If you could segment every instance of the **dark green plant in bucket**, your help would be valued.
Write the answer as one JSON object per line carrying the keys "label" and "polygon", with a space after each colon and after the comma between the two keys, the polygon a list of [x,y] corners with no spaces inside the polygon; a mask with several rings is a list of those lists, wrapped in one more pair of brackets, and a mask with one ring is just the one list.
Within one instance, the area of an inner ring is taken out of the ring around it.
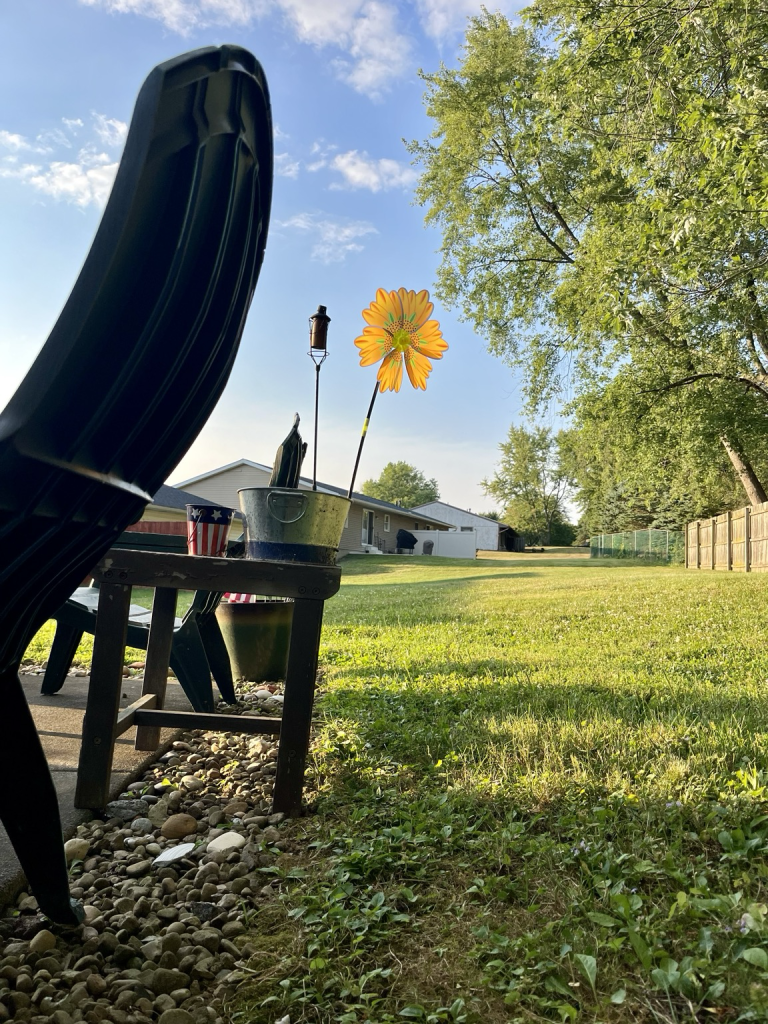
{"label": "dark green plant in bucket", "polygon": [[299,484],[301,469],[307,449],[307,443],[303,441],[298,429],[300,421],[300,415],[295,413],[293,425],[289,433],[277,450],[269,483],[269,488],[282,488],[297,489]]}

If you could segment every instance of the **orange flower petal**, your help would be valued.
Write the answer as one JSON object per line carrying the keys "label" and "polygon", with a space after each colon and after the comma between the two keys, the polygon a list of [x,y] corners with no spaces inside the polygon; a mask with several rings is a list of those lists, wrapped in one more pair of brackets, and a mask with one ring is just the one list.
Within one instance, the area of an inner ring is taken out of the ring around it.
{"label": "orange flower petal", "polygon": [[435,359],[441,359],[443,353],[449,346],[439,337],[432,340],[424,340],[420,339],[414,342],[414,348],[425,356]]}
{"label": "orange flower petal", "polygon": [[401,288],[399,292],[403,308],[403,313],[404,317],[411,320],[414,325],[418,327],[427,321],[433,310],[433,304],[429,302],[429,296],[427,291],[423,290],[417,293],[413,290],[407,291]]}
{"label": "orange flower petal", "polygon": [[359,344],[358,347],[360,351],[360,361],[359,365],[363,366],[367,366],[375,364],[381,361],[386,354],[387,349],[373,343],[368,344]]}
{"label": "orange flower petal", "polygon": [[426,391],[426,383],[432,369],[432,365],[427,358],[418,352],[411,348],[404,353],[404,359],[407,373],[412,386]]}
{"label": "orange flower petal", "polygon": [[397,392],[401,389],[403,360],[400,352],[394,351],[389,353],[384,359],[378,372],[377,377],[380,383],[380,387],[381,391],[391,390]]}

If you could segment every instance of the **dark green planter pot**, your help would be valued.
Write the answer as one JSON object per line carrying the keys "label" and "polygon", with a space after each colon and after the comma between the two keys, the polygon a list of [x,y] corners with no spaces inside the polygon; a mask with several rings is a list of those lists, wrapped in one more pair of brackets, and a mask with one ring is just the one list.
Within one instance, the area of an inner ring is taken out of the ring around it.
{"label": "dark green planter pot", "polygon": [[216,615],[230,658],[234,678],[254,682],[276,681],[285,679],[292,621],[293,603],[267,601],[251,604],[219,604]]}

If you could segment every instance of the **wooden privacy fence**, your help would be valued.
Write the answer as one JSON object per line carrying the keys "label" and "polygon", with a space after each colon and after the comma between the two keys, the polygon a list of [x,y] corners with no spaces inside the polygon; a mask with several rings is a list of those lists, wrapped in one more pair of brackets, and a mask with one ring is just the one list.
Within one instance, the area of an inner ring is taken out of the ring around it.
{"label": "wooden privacy fence", "polygon": [[730,571],[768,571],[768,502],[720,514],[710,519],[697,520],[686,525],[685,568]]}

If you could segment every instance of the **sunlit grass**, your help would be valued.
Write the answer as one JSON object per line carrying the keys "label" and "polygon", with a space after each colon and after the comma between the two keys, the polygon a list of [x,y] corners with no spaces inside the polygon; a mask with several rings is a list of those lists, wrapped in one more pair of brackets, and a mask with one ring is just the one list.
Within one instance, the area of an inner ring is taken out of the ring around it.
{"label": "sunlit grass", "polygon": [[291,1021],[647,1021],[766,1019],[768,1003],[768,928],[765,924],[768,839],[768,651],[766,644],[768,577],[591,561],[571,552],[555,557],[494,555],[473,561],[363,556],[345,559],[342,591],[327,605],[322,648],[321,727],[311,771],[320,793],[319,815],[291,826],[302,850],[315,850],[299,883],[286,879],[279,927],[293,936],[282,970],[261,975],[258,956],[250,995],[241,998],[247,1020],[268,1021],[290,1012]]}

